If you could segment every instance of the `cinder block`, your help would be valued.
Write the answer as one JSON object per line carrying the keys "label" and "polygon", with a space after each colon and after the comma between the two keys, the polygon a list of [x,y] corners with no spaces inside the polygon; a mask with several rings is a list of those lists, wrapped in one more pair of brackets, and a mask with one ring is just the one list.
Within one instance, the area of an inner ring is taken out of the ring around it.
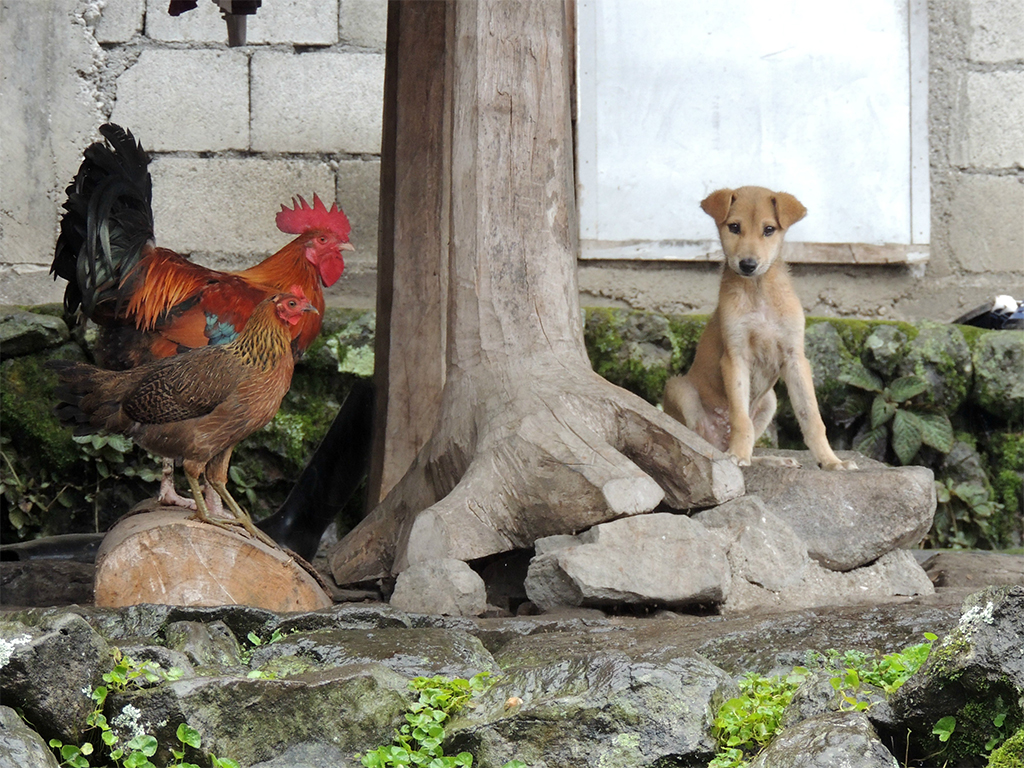
{"label": "cinder block", "polygon": [[41,265],[31,268],[24,266],[18,267],[0,266],[0,305],[15,305],[26,306],[51,303],[61,303],[67,282],[60,279],[56,280],[48,273],[48,265]]}
{"label": "cinder block", "polygon": [[1024,4],[1019,0],[970,0],[970,23],[969,54],[972,60],[979,62],[992,63],[1020,60],[1024,59]]}
{"label": "cinder block", "polygon": [[117,100],[111,116],[112,121],[131,129],[149,151],[214,151],[232,149],[247,149],[249,145],[249,128],[248,67],[246,54],[236,51],[198,50],[144,50],[134,65],[117,79]]}
{"label": "cinder block", "polygon": [[387,12],[387,0],[341,0],[340,17],[340,37],[343,42],[353,45],[383,52],[386,38]]}
{"label": "cinder block", "polygon": [[354,265],[375,266],[377,257],[379,205],[380,162],[376,160],[352,160],[339,163],[337,171],[337,200],[347,215],[352,226],[351,240],[356,249],[354,253],[346,255],[346,261]]}
{"label": "cinder block", "polygon": [[[279,43],[303,45],[332,45],[338,41],[338,11],[337,0],[329,2],[322,0],[272,0],[263,3],[256,13],[246,19],[246,44],[264,44]],[[146,23],[147,33],[153,39],[171,42],[227,43],[227,27],[216,4],[203,0],[198,7],[177,17],[171,17],[167,12],[167,0],[149,0]]]}
{"label": "cinder block", "polygon": [[951,154],[954,164],[959,166],[998,169],[1024,166],[1024,122],[1020,119],[1024,111],[1024,72],[1005,72],[973,72],[966,75],[961,86],[958,102],[962,105],[954,133]]}
{"label": "cinder block", "polygon": [[120,0],[116,2],[109,2],[102,6],[99,19],[95,29],[96,40],[101,43],[122,43],[128,41],[142,30],[145,6],[145,0]]}
{"label": "cinder block", "polygon": [[300,195],[310,202],[315,191],[328,205],[334,201],[335,173],[327,163],[309,160],[267,160],[256,158],[192,158],[158,157],[150,164],[153,177],[153,204],[158,244],[185,253],[234,255],[228,266],[235,268],[249,267],[294,238],[276,229],[275,218],[283,203],[292,208],[292,197]]}
{"label": "cinder block", "polygon": [[960,174],[956,180],[950,211],[950,246],[956,259],[964,270],[974,273],[999,272],[1020,272],[1024,259],[1024,200],[1024,183],[1014,177],[973,174]]}
{"label": "cinder block", "polygon": [[84,12],[77,0],[52,0],[46,3],[25,2],[4,3],[0,16],[0,70],[4,79],[0,94],[0,264],[49,265],[53,255],[60,200],[81,159],[80,152],[89,143],[102,119],[98,89],[94,82],[102,55],[89,25],[71,22]]}
{"label": "cinder block", "polygon": [[381,54],[322,52],[297,54],[268,51],[254,53],[252,61],[252,148],[256,151],[361,153],[379,153],[381,136],[384,58]]}
{"label": "cinder block", "polygon": [[169,16],[167,0],[146,0],[147,6],[145,24],[146,35],[153,40],[171,42],[226,43],[227,39],[226,25],[216,4],[208,1],[202,2],[194,9],[175,17]]}

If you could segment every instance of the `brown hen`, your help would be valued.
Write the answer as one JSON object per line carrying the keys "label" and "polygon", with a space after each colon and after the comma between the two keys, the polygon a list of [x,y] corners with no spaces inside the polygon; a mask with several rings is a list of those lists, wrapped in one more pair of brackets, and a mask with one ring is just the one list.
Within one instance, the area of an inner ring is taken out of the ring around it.
{"label": "brown hen", "polygon": [[[109,371],[79,362],[53,361],[49,364],[59,376],[57,415],[65,425],[74,426],[76,435],[100,431],[124,434],[154,454],[182,462],[197,509],[196,518],[221,526],[238,525],[273,546],[273,541],[255,527],[249,515],[233,500],[226,487],[230,456],[235,445],[273,419],[290,384],[294,368],[290,331],[306,313],[318,311],[295,285],[290,293],[277,294],[257,304],[239,337],[225,345],[203,347],[123,371]],[[213,517],[199,487],[199,477],[205,470],[207,482],[236,518],[232,521]]]}

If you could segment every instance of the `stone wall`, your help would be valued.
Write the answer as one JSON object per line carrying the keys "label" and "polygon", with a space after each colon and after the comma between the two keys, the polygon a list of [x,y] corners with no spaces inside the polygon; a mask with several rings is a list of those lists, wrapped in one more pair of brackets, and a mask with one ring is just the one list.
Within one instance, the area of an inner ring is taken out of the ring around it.
{"label": "stone wall", "polygon": [[[100,123],[109,118],[128,125],[152,152],[157,235],[163,245],[191,252],[204,263],[228,268],[250,263],[283,243],[272,221],[279,204],[299,193],[336,197],[351,217],[356,251],[344,276],[328,295],[331,304],[370,308],[375,303],[378,173],[386,0],[291,0],[266,3],[249,23],[248,46],[227,49],[225,25],[211,1],[176,19],[166,14],[167,0],[1,0],[0,61],[4,74],[1,98],[5,121],[0,149],[0,303],[32,304],[58,300],[62,290],[47,275],[64,190]],[[805,307],[811,314],[949,321],[1002,292],[1024,300],[1024,122],[1024,8],[1018,0],[932,0],[928,1],[930,75],[930,142],[932,190],[931,258],[926,266],[801,266],[794,268]],[[580,278],[583,304],[626,306],[675,314],[709,311],[716,297],[717,265],[602,263],[582,264]]]}

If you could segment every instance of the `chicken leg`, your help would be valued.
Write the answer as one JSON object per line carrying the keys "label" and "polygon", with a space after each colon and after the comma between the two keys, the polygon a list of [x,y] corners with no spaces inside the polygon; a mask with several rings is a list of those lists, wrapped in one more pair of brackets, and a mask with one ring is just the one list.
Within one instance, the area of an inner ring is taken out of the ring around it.
{"label": "chicken leg", "polygon": [[[207,482],[217,493],[235,517],[231,518],[221,518],[212,516],[199,483],[199,475],[203,468],[196,462],[184,461],[185,473],[196,504],[196,510],[192,518],[228,530],[234,527],[242,527],[252,536],[274,548],[280,548],[275,541],[263,532],[256,528],[249,514],[243,510],[231,496],[226,487],[226,470],[227,462],[226,457],[223,462],[224,468],[223,477],[212,475],[207,467]],[[212,464],[225,454],[222,453],[208,464]],[[228,457],[231,451],[227,451]]]}

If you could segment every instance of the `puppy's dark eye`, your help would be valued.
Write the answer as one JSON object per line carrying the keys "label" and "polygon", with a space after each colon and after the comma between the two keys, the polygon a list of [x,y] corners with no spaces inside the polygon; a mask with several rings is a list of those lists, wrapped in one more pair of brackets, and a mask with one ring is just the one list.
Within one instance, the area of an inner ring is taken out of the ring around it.
{"label": "puppy's dark eye", "polygon": [[734,234],[740,234],[741,230],[741,226],[738,222],[734,222],[727,225],[729,231]]}
{"label": "puppy's dark eye", "polygon": [[765,226],[763,230],[763,234],[765,237],[769,237],[773,235],[776,230],[776,227],[770,226]]}

